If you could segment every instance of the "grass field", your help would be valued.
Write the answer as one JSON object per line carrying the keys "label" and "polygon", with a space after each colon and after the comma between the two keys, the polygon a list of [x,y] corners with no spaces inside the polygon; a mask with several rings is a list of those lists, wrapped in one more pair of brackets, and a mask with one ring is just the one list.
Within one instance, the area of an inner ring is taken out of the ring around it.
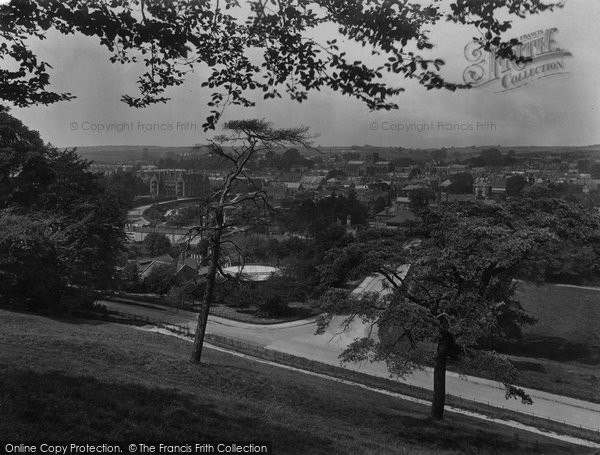
{"label": "grass field", "polygon": [[449,415],[446,423],[438,424],[428,421],[426,408],[347,385],[267,366],[226,354],[208,350],[204,365],[196,366],[188,363],[189,343],[170,337],[138,331],[115,324],[84,321],[66,321],[0,311],[0,374],[0,433],[5,440],[37,439],[66,440],[108,440],[113,439],[186,440],[272,440],[275,454],[454,454],[587,453],[584,449],[526,433],[460,416]]}
{"label": "grass field", "polygon": [[536,324],[525,329],[529,339],[541,338],[547,343],[554,342],[551,349],[545,348],[535,352],[539,356],[546,356],[556,360],[578,360],[584,363],[600,364],[600,351],[591,347],[600,347],[600,291],[554,285],[536,286],[531,284],[521,283],[518,289],[516,298],[520,300],[526,310],[538,320]]}
{"label": "grass field", "polygon": [[537,319],[537,323],[524,329],[524,338],[517,342],[507,342],[498,344],[495,349],[509,355],[521,372],[520,385],[600,403],[600,291],[578,288],[553,285],[536,286],[531,284],[520,283],[516,296],[528,312]]}

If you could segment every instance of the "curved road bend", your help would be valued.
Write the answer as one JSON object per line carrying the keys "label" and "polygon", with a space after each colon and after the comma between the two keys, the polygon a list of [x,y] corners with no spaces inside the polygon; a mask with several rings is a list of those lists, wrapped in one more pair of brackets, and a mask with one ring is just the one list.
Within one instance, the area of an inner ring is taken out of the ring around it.
{"label": "curved road bend", "polygon": [[154,205],[160,205],[167,204],[175,202],[184,202],[188,201],[199,200],[199,197],[192,197],[190,198],[182,198],[164,201],[135,207],[129,210],[127,216],[128,220],[132,220],[138,218],[143,218],[144,212]]}
{"label": "curved road bend", "polygon": [[[251,324],[210,316],[207,327],[208,333],[246,342],[269,349],[340,367],[339,353],[355,338],[364,334],[366,328],[359,323],[353,324],[346,333],[341,330],[340,323],[343,318],[339,317],[335,320],[328,332],[322,335],[314,335],[317,323],[313,319],[270,325]],[[600,404],[588,402],[532,389],[524,389],[532,396],[534,403],[530,405],[524,405],[517,399],[506,400],[503,388],[497,382],[470,376],[459,377],[456,373],[447,373],[446,389],[449,394],[489,405],[587,428],[600,430]],[[100,302],[113,310],[174,324],[185,325],[195,330],[197,314],[150,304],[136,305],[104,301]],[[344,364],[345,368],[376,376],[390,378],[384,362],[363,362],[354,364]],[[433,383],[430,368],[413,373],[398,381],[422,388],[432,389]]]}

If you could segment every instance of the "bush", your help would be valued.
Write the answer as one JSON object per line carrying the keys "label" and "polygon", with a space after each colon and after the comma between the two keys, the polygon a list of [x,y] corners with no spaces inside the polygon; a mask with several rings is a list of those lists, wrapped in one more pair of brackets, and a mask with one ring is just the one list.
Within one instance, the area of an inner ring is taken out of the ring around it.
{"label": "bush", "polygon": [[242,285],[242,286],[234,288],[233,292],[229,296],[228,300],[232,305],[242,309],[253,307],[258,305],[258,297],[256,291],[246,286]]}
{"label": "bush", "polygon": [[171,243],[168,237],[161,233],[155,232],[151,232],[145,236],[143,241],[143,245],[145,249],[150,256],[159,256],[163,254],[168,253],[171,248]]}
{"label": "bush", "polygon": [[59,248],[52,235],[51,228],[46,221],[28,216],[16,215],[7,211],[1,211],[0,217],[0,301],[3,306],[25,308],[31,310],[38,310],[54,308],[58,307],[65,289],[61,281],[60,271],[64,269],[59,253]]}
{"label": "bush", "polygon": [[231,307],[242,309],[255,308],[257,316],[266,317],[278,317],[288,315],[290,310],[287,303],[290,299],[290,290],[293,294],[293,289],[284,287],[277,288],[270,282],[274,279],[261,283],[235,285],[230,284],[220,288],[219,292],[223,299],[223,303]]}
{"label": "bush", "polygon": [[193,303],[194,300],[199,300],[203,297],[200,291],[200,286],[193,280],[184,281],[181,285],[171,287],[166,298],[166,304],[179,308],[184,308],[188,302]]}
{"label": "bush", "polygon": [[120,272],[120,277],[121,289],[127,292],[138,292],[142,289],[142,284],[137,263],[133,262],[128,262],[123,268]]}
{"label": "bush", "polygon": [[274,276],[260,284],[260,289],[268,294],[276,295],[287,301],[292,301],[301,302],[305,301],[308,295],[308,290],[305,282],[298,281],[289,276],[284,275],[282,276]]}
{"label": "bush", "polygon": [[156,265],[150,272],[143,282],[144,291],[155,293],[162,295],[166,294],[170,289],[172,285],[172,279],[174,272],[174,267],[170,265]]}
{"label": "bush", "polygon": [[243,309],[256,307],[258,302],[257,299],[258,295],[256,290],[246,284],[225,283],[224,285],[218,287],[215,294],[216,300],[221,300],[223,304],[231,307]]}
{"label": "bush", "polygon": [[145,256],[146,254],[145,249],[142,243],[141,242],[133,243],[135,242],[131,242],[126,245],[126,253],[127,259],[131,259],[130,260]]}
{"label": "bush", "polygon": [[258,299],[257,306],[257,315],[264,317],[280,317],[289,315],[290,309],[287,303],[280,295],[267,293],[263,291]]}

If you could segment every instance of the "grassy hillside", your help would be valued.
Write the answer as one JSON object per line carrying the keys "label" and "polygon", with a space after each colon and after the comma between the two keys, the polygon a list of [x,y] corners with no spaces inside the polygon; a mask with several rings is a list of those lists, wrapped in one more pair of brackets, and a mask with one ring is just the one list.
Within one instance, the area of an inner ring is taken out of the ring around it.
{"label": "grassy hillside", "polygon": [[379,394],[208,350],[205,364],[198,366],[188,363],[189,343],[172,337],[136,331],[126,326],[83,321],[65,321],[0,311],[0,375],[0,433],[5,440],[39,439],[66,440],[100,439],[201,440],[216,439],[273,440],[275,454],[413,454],[586,453],[580,448],[460,416],[449,415],[446,423],[434,424],[426,419],[428,409]]}
{"label": "grassy hillside", "polygon": [[600,329],[598,325],[600,318],[600,291],[554,285],[537,286],[525,283],[520,283],[516,296],[528,313],[537,319],[535,325],[524,328],[524,338],[517,342],[498,343],[497,349],[513,356],[513,360],[521,372],[520,385],[600,403]]}
{"label": "grassy hillside", "polygon": [[[596,290],[556,285],[535,286],[531,284],[520,283],[516,297],[521,301],[525,309],[537,319],[537,323],[526,330],[530,336],[560,339],[572,345],[595,346],[600,347],[600,333],[598,325],[600,318],[600,291]],[[594,359],[593,355],[599,355],[598,350],[589,353],[587,358],[580,358],[581,360],[600,361],[600,357]],[[572,353],[564,353],[568,355],[567,360],[572,359]]]}

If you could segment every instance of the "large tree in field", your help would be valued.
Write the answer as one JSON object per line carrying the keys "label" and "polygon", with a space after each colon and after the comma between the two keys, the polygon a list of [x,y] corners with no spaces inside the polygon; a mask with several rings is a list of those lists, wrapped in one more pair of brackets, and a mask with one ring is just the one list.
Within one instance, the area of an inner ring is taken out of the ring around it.
{"label": "large tree in field", "polygon": [[[222,267],[223,248],[231,248],[239,254],[239,247],[227,237],[234,225],[226,217],[226,211],[251,202],[258,210],[254,223],[260,222],[268,207],[265,194],[247,174],[246,164],[258,153],[264,153],[289,144],[308,146],[309,135],[306,127],[282,129],[274,129],[270,123],[263,120],[245,120],[231,121],[224,124],[225,135],[217,136],[211,143],[212,153],[221,159],[226,170],[223,184],[204,205],[206,211],[201,215],[205,222],[191,230],[190,239],[198,235],[209,240],[208,269],[205,289],[199,314],[191,360],[200,363],[208,316],[214,297],[218,274],[228,277]],[[250,191],[243,194],[236,194],[235,189],[241,183]],[[239,256],[243,268],[243,255]]]}
{"label": "large tree in field", "polygon": [[[20,106],[51,103],[74,98],[71,93],[56,93],[49,89],[51,63],[38,58],[28,38],[44,39],[48,31],[55,30],[65,35],[80,33],[97,39],[111,53],[110,62],[124,64],[143,63],[148,70],[138,78],[139,95],[123,95],[122,99],[131,106],[140,107],[167,101],[166,90],[182,84],[189,72],[197,67],[209,70],[203,85],[215,90],[208,105],[213,108],[204,126],[213,129],[227,103],[250,107],[255,103],[255,90],[265,98],[281,97],[284,92],[293,100],[304,101],[310,91],[328,88],[362,101],[371,109],[397,109],[394,97],[403,91],[403,87],[387,84],[385,73],[415,80],[428,89],[441,88],[454,90],[468,85],[445,80],[439,71],[445,62],[431,50],[434,46],[429,33],[441,21],[466,25],[478,32],[480,47],[487,51],[493,50],[498,57],[524,61],[513,48],[519,41],[503,36],[511,27],[511,20],[551,10],[560,3],[540,0],[499,0],[487,2],[477,0],[431,1],[295,0],[278,1],[254,0],[243,2],[236,0],[115,0],[12,0],[0,8],[0,57],[7,65],[0,70],[0,98]],[[367,62],[348,57],[353,44],[366,47],[375,58]],[[319,41],[317,31],[326,28],[333,32]]]}
{"label": "large tree in field", "polygon": [[[438,420],[443,418],[445,399],[445,377],[448,363],[451,359],[462,374],[484,374],[504,384],[507,397],[520,397],[524,403],[531,403],[530,397],[514,385],[518,373],[507,358],[486,348],[492,339],[519,337],[522,325],[534,322],[515,299],[516,278],[523,277],[540,280],[543,274],[542,264],[551,245],[568,238],[581,244],[598,238],[600,225],[598,217],[580,207],[556,200],[520,200],[513,203],[496,204],[492,206],[475,203],[451,204],[423,215],[427,233],[419,242],[408,247],[392,236],[368,237],[346,247],[362,257],[354,257],[355,273],[379,272],[386,277],[392,292],[384,296],[371,295],[350,297],[339,291],[330,291],[323,300],[325,315],[320,327],[324,330],[333,314],[347,314],[349,320],[358,317],[378,328],[379,336],[358,339],[341,355],[344,361],[384,360],[393,374],[402,375],[426,366],[433,368],[433,395],[431,416]],[[404,276],[397,272],[399,264],[410,264],[409,272]]]}

